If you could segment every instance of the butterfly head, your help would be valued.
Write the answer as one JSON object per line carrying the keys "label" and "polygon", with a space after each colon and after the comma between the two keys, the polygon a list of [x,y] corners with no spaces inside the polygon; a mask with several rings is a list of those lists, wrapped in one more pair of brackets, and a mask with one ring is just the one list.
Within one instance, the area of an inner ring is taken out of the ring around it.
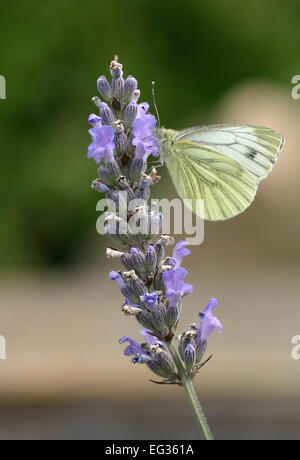
{"label": "butterfly head", "polygon": [[163,161],[169,149],[174,143],[174,136],[176,132],[173,130],[162,128],[156,128],[154,132],[155,137],[158,142],[160,146],[160,156]]}

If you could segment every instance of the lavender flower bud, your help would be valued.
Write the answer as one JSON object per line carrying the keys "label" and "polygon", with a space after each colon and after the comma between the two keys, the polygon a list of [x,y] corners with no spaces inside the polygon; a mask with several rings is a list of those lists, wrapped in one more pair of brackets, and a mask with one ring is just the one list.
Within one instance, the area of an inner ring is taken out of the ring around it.
{"label": "lavender flower bud", "polygon": [[156,253],[153,247],[154,246],[149,245],[147,249],[145,255],[145,267],[146,269],[148,274],[152,274],[155,271],[156,267],[157,260]]}
{"label": "lavender flower bud", "polygon": [[141,94],[140,90],[136,89],[138,90],[135,90],[133,94],[132,99],[133,100],[136,102],[138,102],[139,99]]}
{"label": "lavender flower bud", "polygon": [[156,291],[163,291],[165,287],[164,285],[163,278],[163,274],[164,272],[161,267],[156,274],[153,281],[153,286]]}
{"label": "lavender flower bud", "polygon": [[121,101],[123,96],[124,84],[124,80],[121,76],[119,77],[113,77],[112,82],[112,88],[113,94],[117,101]]}
{"label": "lavender flower bud", "polygon": [[174,238],[169,235],[161,235],[161,237],[155,242],[153,246],[156,252],[157,258],[157,265],[160,265],[161,263],[165,258],[166,250],[165,252],[165,247],[174,244]]}
{"label": "lavender flower bud", "polygon": [[124,279],[128,280],[128,284],[134,293],[139,297],[139,301],[140,301],[140,297],[143,296],[146,291],[147,293],[147,289],[145,285],[141,279],[137,276],[135,271],[134,269],[127,272],[123,272],[122,274]]}
{"label": "lavender flower bud", "polygon": [[110,71],[113,78],[119,78],[123,76],[123,66],[122,64],[118,62],[118,58],[117,55],[113,61],[111,61],[110,67]]}
{"label": "lavender flower bud", "polygon": [[107,258],[121,258],[124,254],[123,252],[119,251],[113,249],[108,247],[106,250],[106,254]]}
{"label": "lavender flower bud", "polygon": [[186,349],[185,347],[184,357],[184,361],[187,371],[190,372],[193,368],[195,366],[196,360],[196,351],[194,346],[191,343],[187,345]]}
{"label": "lavender flower bud", "polygon": [[98,90],[102,97],[109,102],[112,100],[113,96],[112,90],[105,76],[100,76],[97,81],[97,84]]}
{"label": "lavender flower bud", "polygon": [[[133,200],[135,199],[135,195],[131,187],[128,184],[126,188],[124,187],[123,189],[123,183],[122,186],[123,191],[126,191],[127,197],[127,202],[128,204]],[[120,186],[121,185],[119,180],[118,178],[117,182]]]}
{"label": "lavender flower bud", "polygon": [[129,225],[132,235],[131,240],[132,238],[132,245],[141,246],[146,237],[148,236],[149,220],[147,205],[139,206],[134,210],[133,216],[130,219]]}
{"label": "lavender flower bud", "polygon": [[156,253],[157,261],[157,265],[160,265],[163,260],[165,259],[166,253],[165,246],[162,244],[158,242],[155,242],[153,246],[154,249]]}
{"label": "lavender flower bud", "polygon": [[156,242],[166,247],[174,244],[174,238],[169,235],[161,235],[160,239]]}
{"label": "lavender flower bud", "polygon": [[116,121],[115,118],[115,117],[109,105],[104,102],[103,101],[100,105],[100,113],[103,124],[109,125],[107,124],[112,124]]}
{"label": "lavender flower bud", "polygon": [[151,183],[151,178],[145,174],[142,174],[141,177],[139,184],[138,189],[136,193],[136,197],[137,199],[141,199],[147,202],[150,196],[150,190],[149,186]]}
{"label": "lavender flower bud", "polygon": [[134,157],[131,164],[129,172],[129,177],[132,182],[139,182],[141,177],[141,173],[144,171],[145,167],[146,166],[144,161],[143,158],[138,158]]}
{"label": "lavender flower bud", "polygon": [[115,214],[111,214],[106,217],[104,223],[105,221],[105,228],[107,236],[115,240],[120,244],[127,244],[127,240],[128,230],[127,222],[116,215]]}
{"label": "lavender flower bud", "polygon": [[121,275],[117,272],[116,271],[112,271],[109,275],[110,279],[116,282],[125,298],[127,299],[134,304],[138,304],[140,302],[139,297],[139,295],[136,295],[125,281]]}
{"label": "lavender flower bud", "polygon": [[115,271],[111,271],[109,274],[110,279],[114,281],[119,287],[121,289],[126,287],[126,284],[122,277],[119,273]]}
{"label": "lavender flower bud", "polygon": [[115,129],[115,137],[114,139],[116,151],[118,154],[120,158],[126,153],[128,142],[128,138],[124,131],[124,127],[123,123],[119,120],[114,123]]}
{"label": "lavender flower bud", "polygon": [[150,330],[153,330],[153,326],[151,313],[148,311],[143,309],[141,313],[139,313],[136,317],[139,323],[144,327]]}
{"label": "lavender flower bud", "polygon": [[108,170],[105,166],[101,165],[98,168],[98,174],[99,178],[105,185],[110,186],[114,184],[114,182]]}
{"label": "lavender flower bud", "polygon": [[206,350],[207,346],[207,340],[201,340],[196,343],[196,363],[199,363],[201,360]]}
{"label": "lavender flower bud", "polygon": [[127,149],[128,141],[127,135],[123,132],[124,133],[117,134],[115,138],[115,141],[116,151],[120,158],[125,154]]}
{"label": "lavender flower bud", "polygon": [[136,316],[136,317],[140,324],[153,332],[155,336],[160,337],[168,336],[169,330],[165,323],[164,319],[166,311],[164,304],[160,303],[157,303],[157,306],[152,309],[143,309],[143,311]]}
{"label": "lavender flower bud", "polygon": [[125,252],[121,257],[121,261],[124,267],[129,271],[133,269],[132,260],[131,255],[129,253]]}
{"label": "lavender flower bud", "polygon": [[143,310],[140,308],[129,305],[125,303],[122,307],[122,312],[123,312],[125,316],[135,316],[141,312]]}
{"label": "lavender flower bud", "polygon": [[123,102],[129,102],[132,98],[134,93],[137,89],[137,84],[138,86],[137,80],[132,76],[128,76],[125,81],[124,83]]}
{"label": "lavender flower bud", "polygon": [[121,170],[117,161],[113,160],[114,161],[107,162],[107,169],[111,177],[115,180],[117,180],[122,174]]}
{"label": "lavender flower bud", "polygon": [[100,98],[99,98],[96,96],[92,98],[92,102],[94,103],[96,107],[100,108],[101,102]]}
{"label": "lavender flower bud", "polygon": [[118,176],[115,182],[121,190],[116,190],[116,193],[118,193],[119,199],[119,203],[118,208],[121,209],[121,208],[125,210],[124,206],[125,207],[127,203],[131,201],[134,197],[134,193],[129,184],[127,180],[126,176],[122,175]]}
{"label": "lavender flower bud", "polygon": [[126,285],[125,287],[121,289],[121,291],[125,298],[129,300],[131,302],[137,305],[140,303],[140,296],[135,293],[130,287],[131,286]]}
{"label": "lavender flower bud", "polygon": [[124,132],[124,125],[122,120],[116,120],[114,123],[115,130],[116,134],[119,134]]}
{"label": "lavender flower bud", "polygon": [[145,256],[139,249],[133,248],[131,250],[131,258],[133,267],[135,271],[143,275],[144,274],[146,273],[145,260]]}
{"label": "lavender flower bud", "polygon": [[156,168],[153,167],[151,171],[150,177],[151,181],[151,185],[154,184],[156,184],[161,178],[162,177],[157,175],[157,171]]}
{"label": "lavender flower bud", "polygon": [[158,375],[165,378],[170,379],[175,376],[175,366],[173,361],[170,355],[164,350],[160,347],[156,345],[152,345],[151,348],[153,359],[146,363],[149,368],[153,372]]}
{"label": "lavender flower bud", "polygon": [[128,281],[129,280],[137,280],[138,278],[138,277],[134,269],[131,270],[122,272],[122,275],[124,279]]}
{"label": "lavender flower bud", "polygon": [[136,279],[133,279],[129,281],[129,285],[133,292],[138,296],[140,302],[140,297],[143,296],[144,293],[147,292],[147,289],[144,283],[137,277]]}
{"label": "lavender flower bud", "polygon": [[149,225],[150,223],[149,233],[154,236],[158,234],[161,230],[162,224],[162,213],[160,212],[151,212],[149,216],[150,218],[150,220]]}
{"label": "lavender flower bud", "polygon": [[137,103],[134,101],[130,101],[127,105],[124,110],[123,117],[124,124],[126,129],[129,129],[132,125],[135,119],[136,119],[138,108]]}
{"label": "lavender flower bud", "polygon": [[170,304],[168,305],[166,315],[166,324],[171,328],[176,326],[178,322],[181,310],[181,302],[179,301],[178,303],[174,305]]}
{"label": "lavender flower bud", "polygon": [[110,192],[109,186],[108,188],[105,184],[103,184],[99,178],[97,178],[92,182],[91,187],[92,189],[96,190],[101,193],[106,193]]}
{"label": "lavender flower bud", "polygon": [[151,310],[151,315],[152,327],[154,331],[158,331],[161,336],[163,337],[167,335],[169,331],[169,329],[166,324],[165,322],[166,310],[165,305],[161,302],[159,302],[157,308],[154,308],[152,312]]}
{"label": "lavender flower bud", "polygon": [[[120,204],[120,192],[117,190],[108,190],[106,195],[107,197],[108,198],[113,201],[115,205],[117,210],[119,210]],[[121,222],[122,222],[122,219],[118,221]],[[127,224],[126,227],[127,229]]]}
{"label": "lavender flower bud", "polygon": [[122,175],[117,179],[118,186],[123,190],[121,191],[127,191],[131,188],[127,179],[126,176]]}
{"label": "lavender flower bud", "polygon": [[195,325],[191,325],[189,330],[185,331],[180,337],[178,349],[181,357],[184,361],[184,356],[185,350],[188,344],[193,343],[191,344],[195,345],[195,343],[194,339],[197,333],[197,329]]}

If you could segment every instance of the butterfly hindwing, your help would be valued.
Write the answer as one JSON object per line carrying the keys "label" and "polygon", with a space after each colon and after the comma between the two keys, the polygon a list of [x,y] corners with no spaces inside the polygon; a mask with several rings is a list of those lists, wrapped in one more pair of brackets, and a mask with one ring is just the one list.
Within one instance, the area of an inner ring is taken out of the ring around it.
{"label": "butterfly hindwing", "polygon": [[[180,197],[189,200],[196,198],[204,199],[204,216],[199,216],[209,220],[223,220],[228,219],[244,211],[251,203],[256,193],[257,188],[257,184],[253,176],[235,161],[214,149],[185,139],[175,141],[164,156],[166,164],[172,178],[175,187]],[[185,203],[195,212],[199,215],[199,210],[196,209],[196,202],[193,200],[193,204]]]}

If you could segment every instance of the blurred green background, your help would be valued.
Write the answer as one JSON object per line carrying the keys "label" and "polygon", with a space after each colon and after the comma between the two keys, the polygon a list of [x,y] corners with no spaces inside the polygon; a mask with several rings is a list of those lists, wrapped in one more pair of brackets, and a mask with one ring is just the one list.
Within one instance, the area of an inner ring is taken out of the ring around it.
{"label": "blurred green background", "polygon": [[[85,159],[89,141],[87,118],[95,109],[89,99],[97,94],[96,81],[100,74],[108,75],[109,61],[118,53],[126,75],[133,74],[138,80],[143,100],[151,102],[151,81],[156,80],[156,95],[163,126],[176,129],[209,122],[227,122],[261,124],[276,129],[288,139],[277,168],[260,188],[256,201],[246,213],[228,222],[205,225],[205,244],[194,248],[188,267],[198,293],[188,301],[182,327],[188,324],[211,296],[220,296],[220,316],[225,325],[223,337],[213,337],[211,349],[216,355],[215,363],[207,369],[201,386],[219,436],[225,438],[300,437],[299,362],[292,361],[290,354],[292,336],[300,333],[299,298],[299,196],[300,102],[291,98],[291,76],[300,73],[300,2],[295,0],[255,0],[245,3],[235,0],[97,1],[70,0],[46,2],[15,0],[11,2],[1,1],[0,72],[7,80],[7,99],[0,100],[1,190],[0,248],[1,280],[0,333],[7,338],[8,360],[0,362],[0,403],[3,409],[0,419],[2,438],[35,437],[112,438],[196,437],[197,433],[179,390],[151,387],[146,371],[130,367],[116,341],[125,332],[136,333],[138,326],[119,315],[120,295],[105,281],[112,264],[104,259],[105,242],[95,231],[97,194],[90,189],[91,180],[96,177],[95,162]],[[148,408],[161,399],[157,409],[165,415],[155,431],[142,410],[133,409],[136,396]],[[166,171],[162,169],[163,181],[155,188],[154,197],[176,197]],[[127,432],[119,427],[130,417]],[[179,409],[182,415],[175,427],[174,420]],[[128,383],[119,388],[125,371]],[[174,408],[174,394],[180,406]]]}

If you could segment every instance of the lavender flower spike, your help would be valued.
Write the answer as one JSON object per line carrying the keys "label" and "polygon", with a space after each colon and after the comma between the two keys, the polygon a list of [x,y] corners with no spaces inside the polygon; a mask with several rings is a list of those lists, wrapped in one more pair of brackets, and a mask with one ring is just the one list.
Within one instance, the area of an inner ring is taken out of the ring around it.
{"label": "lavender flower spike", "polygon": [[193,286],[184,281],[188,273],[182,266],[184,258],[191,253],[185,241],[180,241],[176,244],[171,258],[167,253],[169,246],[174,245],[174,238],[169,235],[159,235],[163,217],[161,212],[150,208],[150,190],[160,179],[155,168],[149,171],[148,156],[159,156],[159,145],[157,139],[156,119],[149,111],[148,102],[138,103],[141,94],[137,81],[133,76],[123,77],[123,66],[116,55],[110,66],[111,82],[104,76],[99,77],[97,83],[101,98],[95,97],[91,100],[100,111],[100,116],[93,113],[89,116],[88,122],[91,126],[89,130],[92,140],[88,148],[88,158],[93,158],[98,165],[98,177],[92,183],[92,189],[105,194],[107,199],[112,201],[115,207],[104,214],[104,228],[107,236],[112,241],[107,250],[107,257],[119,260],[122,265],[120,271],[111,271],[109,275],[121,291],[122,303],[121,310],[127,318],[134,318],[145,329],[139,332],[143,335],[142,344],[125,334],[120,340],[120,344],[127,343],[123,354],[130,356],[133,363],[145,364],[150,370],[164,379],[159,383],[180,385],[185,389],[207,440],[213,438],[193,387],[192,380],[201,367],[201,360],[207,346],[207,339],[217,326],[221,333],[222,325],[212,312],[218,301],[212,298],[200,317],[200,323],[198,327],[194,324],[180,336],[179,345],[174,341],[183,305],[182,300],[184,296],[193,292]]}

